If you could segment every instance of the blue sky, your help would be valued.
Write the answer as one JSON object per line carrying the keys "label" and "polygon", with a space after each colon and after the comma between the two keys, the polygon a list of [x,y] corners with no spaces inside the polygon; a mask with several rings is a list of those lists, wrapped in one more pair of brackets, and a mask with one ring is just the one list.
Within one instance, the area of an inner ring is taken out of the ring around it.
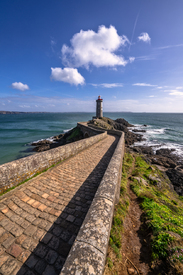
{"label": "blue sky", "polygon": [[1,0],[0,6],[0,110],[15,111],[50,111],[59,112],[82,111],[95,112],[95,100],[100,94],[104,101],[104,111],[160,112],[183,112],[183,0],[131,0],[125,1],[117,0],[47,0]]}

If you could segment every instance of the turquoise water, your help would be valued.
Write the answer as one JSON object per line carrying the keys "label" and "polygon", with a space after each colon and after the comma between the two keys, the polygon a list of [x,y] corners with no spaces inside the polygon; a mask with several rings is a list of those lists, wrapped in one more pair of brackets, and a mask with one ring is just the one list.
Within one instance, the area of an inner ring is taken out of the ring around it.
{"label": "turquoise water", "polygon": [[[61,133],[76,126],[77,122],[90,120],[96,113],[31,113],[27,113],[23,114],[8,114],[4,115],[0,114],[0,164],[5,163],[32,154],[30,143],[38,140],[48,138]],[[104,113],[104,115],[113,119],[119,118],[123,118],[140,128],[148,131],[144,135],[147,140],[142,144],[153,146],[154,149],[161,147],[175,148],[177,154],[182,155],[183,151],[183,114],[179,114],[135,113]],[[143,124],[147,124],[148,126],[144,128]]]}

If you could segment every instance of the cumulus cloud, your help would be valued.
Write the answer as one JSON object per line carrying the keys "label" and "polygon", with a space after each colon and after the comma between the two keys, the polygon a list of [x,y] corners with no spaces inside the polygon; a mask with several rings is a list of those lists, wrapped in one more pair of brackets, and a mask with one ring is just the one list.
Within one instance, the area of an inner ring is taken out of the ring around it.
{"label": "cumulus cloud", "polygon": [[14,82],[14,84],[13,82],[11,86],[14,90],[15,89],[22,91],[29,90],[29,86],[26,84],[24,84],[20,82]]}
{"label": "cumulus cloud", "polygon": [[176,90],[164,90],[164,92],[168,92],[170,94],[168,95],[175,96],[183,96],[183,92]]}
{"label": "cumulus cloud", "polygon": [[61,81],[66,82],[72,85],[72,84],[77,86],[78,84],[83,85],[85,82],[85,80],[83,76],[79,73],[77,69],[71,68],[64,68],[64,69],[56,67],[57,68],[51,68],[51,79],[55,80],[56,81]]}
{"label": "cumulus cloud", "polygon": [[135,58],[136,57],[129,57],[129,61],[130,63],[134,62]]}
{"label": "cumulus cloud", "polygon": [[62,53],[62,59],[64,64],[69,67],[80,67],[82,66],[88,69],[91,64],[97,67],[107,66],[111,66],[111,67],[120,65],[125,66],[129,61],[125,60],[122,55],[118,55],[113,52],[117,51],[121,47],[126,45],[130,43],[127,37],[123,35],[124,36],[119,36],[114,26],[111,26],[108,28],[104,26],[99,26],[98,32],[94,32],[93,30],[89,30],[85,31],[82,30],[74,35],[71,40],[71,48],[64,44],[61,51]]}
{"label": "cumulus cloud", "polygon": [[104,83],[100,84],[90,84],[95,87],[110,88],[123,87],[123,84],[121,83]]}
{"label": "cumulus cloud", "polygon": [[131,85],[136,86],[149,87],[155,87],[158,85],[154,85],[145,83],[136,83]]}
{"label": "cumulus cloud", "polygon": [[150,34],[143,32],[145,33],[141,33],[139,37],[138,35],[138,40],[141,41],[148,43],[150,43],[151,39],[149,35]]}

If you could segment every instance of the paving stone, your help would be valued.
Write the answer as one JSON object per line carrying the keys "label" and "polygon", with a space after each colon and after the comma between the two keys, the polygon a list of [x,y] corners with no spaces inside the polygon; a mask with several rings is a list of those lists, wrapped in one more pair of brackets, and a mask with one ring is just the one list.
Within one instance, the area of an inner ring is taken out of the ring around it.
{"label": "paving stone", "polygon": [[35,201],[32,205],[32,207],[37,208],[39,207],[41,203],[39,201]]}
{"label": "paving stone", "polygon": [[83,224],[83,219],[79,218],[76,218],[74,222],[75,225],[81,226],[82,222]]}
{"label": "paving stone", "polygon": [[36,265],[34,269],[35,269],[35,271],[39,274],[43,274],[44,271],[47,265],[46,261],[42,260],[39,260]]}
{"label": "paving stone", "polygon": [[68,242],[72,235],[72,234],[65,230],[62,230],[61,235],[60,233],[60,238],[66,242]]}
{"label": "paving stone", "polygon": [[9,219],[5,218],[0,221],[0,225],[3,227],[7,225],[10,221]]}
{"label": "paving stone", "polygon": [[32,223],[36,218],[34,215],[30,214],[29,214],[26,216],[26,220]]}
{"label": "paving stone", "polygon": [[52,231],[54,235],[58,237],[61,233],[63,231],[59,226],[55,226]]}
{"label": "paving stone", "polygon": [[37,208],[41,211],[43,211],[48,207],[46,205],[42,204]]}
{"label": "paving stone", "polygon": [[27,237],[27,236],[23,234],[21,235],[17,238],[16,239],[16,243],[21,245],[25,240]]}
{"label": "paving stone", "polygon": [[25,262],[29,257],[31,254],[31,252],[27,250],[23,250],[20,254],[17,259],[21,262],[24,263],[25,263]]}
{"label": "paving stone", "polygon": [[51,215],[49,215],[48,220],[49,221],[53,223],[56,219],[57,220],[55,216]]}
{"label": "paving stone", "polygon": [[14,244],[11,245],[6,251],[6,252],[16,258],[17,257],[19,256],[22,251],[21,247],[18,245],[14,243]]}
{"label": "paving stone", "polygon": [[48,219],[49,215],[48,213],[43,212],[41,213],[40,213],[39,217],[46,220]]}
{"label": "paving stone", "polygon": [[37,228],[36,226],[32,225],[31,225],[25,229],[24,232],[25,235],[31,236],[36,232]]}
{"label": "paving stone", "polygon": [[58,275],[58,272],[57,274],[53,266],[48,265],[43,273],[43,275]]}
{"label": "paving stone", "polygon": [[9,223],[7,223],[4,227],[5,230],[8,231],[9,231],[13,228],[14,224],[13,222],[9,221]]}
{"label": "paving stone", "polygon": [[40,240],[46,233],[47,232],[43,230],[38,228],[34,234],[33,234],[32,238],[37,239],[35,240]]}
{"label": "paving stone", "polygon": [[65,262],[65,259],[63,257],[59,256],[57,259],[57,260],[54,265],[54,266],[59,272],[61,270]]}
{"label": "paving stone", "polygon": [[29,237],[28,236],[22,244],[22,247],[26,249],[30,249],[31,246],[33,242],[33,239]]}
{"label": "paving stone", "polygon": [[54,264],[57,258],[58,258],[58,254],[53,250],[50,250],[46,256],[45,259],[48,263],[49,264]]}
{"label": "paving stone", "polygon": [[13,214],[14,216],[14,211],[13,213],[10,209],[6,214],[5,212],[6,218],[7,216],[10,220]]}
{"label": "paving stone", "polygon": [[26,274],[28,270],[29,269],[25,266],[22,266],[19,270],[17,274],[15,275],[26,275]]}
{"label": "paving stone", "polygon": [[38,218],[37,218],[31,223],[36,226],[40,224],[42,221],[42,219]]}
{"label": "paving stone", "polygon": [[24,221],[21,225],[21,228],[22,226],[25,230],[30,224],[31,223],[25,220]]}
{"label": "paving stone", "polygon": [[20,226],[16,225],[9,231],[16,237],[20,236],[23,232],[23,230]]}
{"label": "paving stone", "polygon": [[43,220],[41,220],[41,221],[38,225],[40,228],[45,229],[48,223],[47,221]]}
{"label": "paving stone", "polygon": [[14,242],[15,239],[11,234],[2,244],[6,249]]}
{"label": "paving stone", "polygon": [[46,233],[45,236],[41,239],[41,243],[42,242],[46,244],[50,241],[53,236],[51,233]]}
{"label": "paving stone", "polygon": [[40,244],[36,247],[36,248],[34,253],[38,256],[43,259],[46,255],[48,252],[48,247],[44,246],[46,245]]}
{"label": "paving stone", "polygon": [[57,237],[53,236],[51,240],[49,241],[48,246],[53,249],[57,250],[57,249],[59,246],[59,239]]}
{"label": "paving stone", "polygon": [[0,256],[0,267],[10,258],[9,255],[4,253],[4,254]]}
{"label": "paving stone", "polygon": [[28,267],[32,269],[37,263],[38,262],[38,258],[34,255],[31,255],[25,263]]}
{"label": "paving stone", "polygon": [[17,266],[17,262],[13,259],[8,259],[2,266],[0,270],[0,273],[4,275],[8,275],[12,274],[14,270]]}

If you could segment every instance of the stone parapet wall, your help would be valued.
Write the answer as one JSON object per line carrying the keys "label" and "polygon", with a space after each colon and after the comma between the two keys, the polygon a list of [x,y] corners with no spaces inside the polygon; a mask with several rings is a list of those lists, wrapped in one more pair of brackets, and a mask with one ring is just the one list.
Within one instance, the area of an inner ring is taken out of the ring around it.
{"label": "stone parapet wall", "polygon": [[53,165],[71,156],[76,154],[82,150],[92,145],[107,136],[107,132],[101,133],[101,130],[98,135],[93,136],[89,138],[78,141],[62,146],[43,152],[37,153],[33,155],[17,160],[1,165],[0,166],[0,193],[1,193],[11,187],[16,186],[20,183],[30,178],[36,174],[41,172]]}
{"label": "stone parapet wall", "polygon": [[105,131],[105,130],[97,128],[93,128],[87,125],[87,122],[78,122],[77,125],[77,127],[79,127],[81,131],[82,131],[85,138],[88,137],[89,137],[100,134],[100,133],[104,133]]}
{"label": "stone parapet wall", "polygon": [[118,143],[110,162],[101,182],[88,212],[85,219],[68,256],[60,275],[64,275],[77,274],[84,275],[103,274],[105,264],[108,245],[114,210],[115,204],[119,201],[122,167],[122,160],[123,162],[125,144],[124,139],[124,133],[119,131],[115,131],[121,136]]}

